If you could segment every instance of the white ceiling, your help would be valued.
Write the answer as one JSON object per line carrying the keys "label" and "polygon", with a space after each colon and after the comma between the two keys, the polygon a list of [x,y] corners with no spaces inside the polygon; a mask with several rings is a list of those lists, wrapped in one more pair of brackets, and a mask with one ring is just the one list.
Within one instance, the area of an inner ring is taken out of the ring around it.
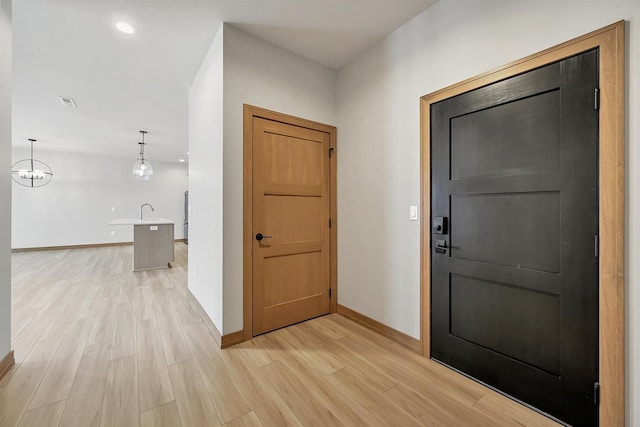
{"label": "white ceiling", "polygon": [[[174,162],[187,156],[187,95],[190,84],[221,22],[228,22],[239,28],[337,70],[371,45],[433,4],[438,0],[145,0],[13,0],[14,54],[13,145],[27,147],[27,138],[37,138],[36,158],[39,150],[71,151],[131,157],[133,163],[138,152],[139,130],[148,130],[146,152],[148,159]],[[125,20],[133,24],[138,32],[128,36],[116,30],[114,25],[117,20]],[[58,96],[73,97],[79,108],[71,109],[62,105]]]}

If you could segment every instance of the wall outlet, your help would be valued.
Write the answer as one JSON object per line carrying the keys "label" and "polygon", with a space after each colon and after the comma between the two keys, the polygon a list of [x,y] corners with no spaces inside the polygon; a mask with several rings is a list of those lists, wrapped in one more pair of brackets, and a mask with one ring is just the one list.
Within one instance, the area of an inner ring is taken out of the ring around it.
{"label": "wall outlet", "polygon": [[116,232],[115,231],[111,231],[110,234],[111,236],[115,236]]}

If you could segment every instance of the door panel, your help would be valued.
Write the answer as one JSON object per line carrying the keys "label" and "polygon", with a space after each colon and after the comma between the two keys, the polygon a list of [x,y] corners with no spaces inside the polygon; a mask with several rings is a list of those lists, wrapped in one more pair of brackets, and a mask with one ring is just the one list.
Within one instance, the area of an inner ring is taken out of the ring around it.
{"label": "door panel", "polygon": [[[559,373],[559,351],[560,302],[557,295],[532,290],[512,285],[475,278],[452,274],[451,279],[450,313],[451,317],[451,334],[457,337],[556,375]],[[493,333],[496,329],[500,329],[500,334]]]}
{"label": "door panel", "polygon": [[[289,302],[322,295],[324,288],[321,283],[322,251],[313,251],[315,252],[299,253],[294,255],[270,257],[265,259],[264,268],[264,308],[268,309]],[[296,286],[280,286],[286,282],[300,284]]]}
{"label": "door panel", "polygon": [[431,105],[432,217],[448,217],[448,234],[432,234],[431,340],[432,357],[566,422],[577,425],[597,425],[597,407],[594,403],[593,385],[598,379],[598,269],[595,240],[598,233],[597,166],[598,111],[593,108],[594,91],[598,83],[598,50],[593,50],[491,85]]}
{"label": "door panel", "polygon": [[270,195],[264,199],[265,230],[271,230],[269,234],[273,236],[271,240],[271,245],[286,243],[313,241],[321,241],[326,224],[322,223],[324,215],[321,197],[282,196],[274,197]]}
{"label": "door panel", "polygon": [[[521,175],[543,170],[557,170],[559,166],[560,138],[560,90],[553,90],[519,100],[453,118],[451,122],[451,180],[488,176],[506,176]],[[539,126],[540,122],[546,125]]]}
{"label": "door panel", "polygon": [[451,229],[451,256],[455,258],[556,273],[560,272],[560,192],[528,192],[518,193],[451,195],[451,223],[456,225]]}
{"label": "door panel", "polygon": [[329,203],[329,137],[327,133],[260,118],[253,118],[253,232],[266,236],[261,240],[253,239],[253,331],[255,335],[328,313],[330,305]]}
{"label": "door panel", "polygon": [[[324,134],[319,132],[274,122],[270,122],[263,135],[262,146],[264,158],[262,163],[265,192],[269,194],[271,185],[288,185],[314,188],[319,194],[322,190],[325,174],[323,168],[326,155],[323,144]],[[292,129],[274,129],[275,127],[288,127]],[[291,131],[290,134],[284,134],[287,130]]]}

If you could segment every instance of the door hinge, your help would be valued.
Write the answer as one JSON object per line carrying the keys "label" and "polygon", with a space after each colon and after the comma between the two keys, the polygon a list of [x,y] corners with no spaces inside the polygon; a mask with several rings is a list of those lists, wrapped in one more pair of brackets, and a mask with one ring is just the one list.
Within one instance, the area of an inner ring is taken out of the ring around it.
{"label": "door hinge", "polygon": [[599,382],[594,382],[593,386],[594,396],[594,405],[597,406],[599,405],[600,401],[600,386]]}
{"label": "door hinge", "polygon": [[330,147],[328,151],[329,153],[329,158],[332,158],[333,155],[335,150],[335,147]]}
{"label": "door hinge", "polygon": [[332,290],[330,287],[329,292],[329,297],[331,300],[332,294]]}
{"label": "door hinge", "polygon": [[597,259],[599,256],[599,235],[595,235],[594,238],[595,256]]}
{"label": "door hinge", "polygon": [[594,91],[594,110],[599,110],[600,104],[600,90],[599,88],[595,88]]}
{"label": "door hinge", "polygon": [[329,228],[333,227],[332,226],[332,219],[330,219],[328,220]]}

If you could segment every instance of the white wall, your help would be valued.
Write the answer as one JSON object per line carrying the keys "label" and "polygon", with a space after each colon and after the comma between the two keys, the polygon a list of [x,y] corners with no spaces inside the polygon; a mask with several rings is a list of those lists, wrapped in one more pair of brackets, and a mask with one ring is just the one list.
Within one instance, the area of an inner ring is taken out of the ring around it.
{"label": "white wall", "polygon": [[0,361],[11,349],[11,260],[10,256],[11,242],[11,186],[9,178],[10,173],[11,143],[11,78],[12,60],[11,45],[12,41],[11,26],[11,0],[0,0],[0,178],[0,228]]}
{"label": "white wall", "polygon": [[189,228],[189,275],[188,286],[219,330],[222,331],[223,288],[222,290],[223,259],[222,248],[223,229],[222,224],[222,186],[223,164],[222,159],[223,129],[223,31],[221,25],[189,91],[189,151],[190,155],[189,174],[190,221]]}
{"label": "white wall", "polygon": [[630,21],[627,42],[628,61],[627,170],[627,329],[627,425],[640,427],[640,264],[634,261],[640,259],[640,146],[637,141],[640,130],[640,93],[638,88],[640,32],[637,27],[640,16],[640,1],[485,1],[441,0],[432,7],[390,35],[339,71],[337,88],[339,143],[338,168],[338,262],[339,302],[398,330],[419,338],[419,223],[408,221],[408,205],[419,205],[419,97],[478,74],[623,19]]}
{"label": "white wall", "polygon": [[[184,202],[184,192],[187,188],[187,166],[183,164],[160,162],[151,160],[155,173],[150,181],[133,181],[131,175],[135,158],[112,157],[47,150],[36,142],[34,147],[36,159],[44,161],[50,166],[54,174],[52,181],[44,187],[29,188],[13,183],[12,206],[12,248],[23,248],[126,242],[133,241],[132,226],[107,226],[108,222],[116,218],[138,218],[140,205],[146,202],[153,205],[155,213],[145,206],[143,214],[147,217],[162,217],[175,221],[175,239],[183,238]],[[29,148],[13,148],[13,162],[29,157]]]}
{"label": "white wall", "polygon": [[228,24],[224,24],[224,196],[223,204],[224,222],[224,335],[243,329],[242,305],[243,207],[242,199],[243,191],[243,107],[244,103],[332,125],[336,124],[335,93],[335,71],[294,54],[272,44],[241,31]]}

